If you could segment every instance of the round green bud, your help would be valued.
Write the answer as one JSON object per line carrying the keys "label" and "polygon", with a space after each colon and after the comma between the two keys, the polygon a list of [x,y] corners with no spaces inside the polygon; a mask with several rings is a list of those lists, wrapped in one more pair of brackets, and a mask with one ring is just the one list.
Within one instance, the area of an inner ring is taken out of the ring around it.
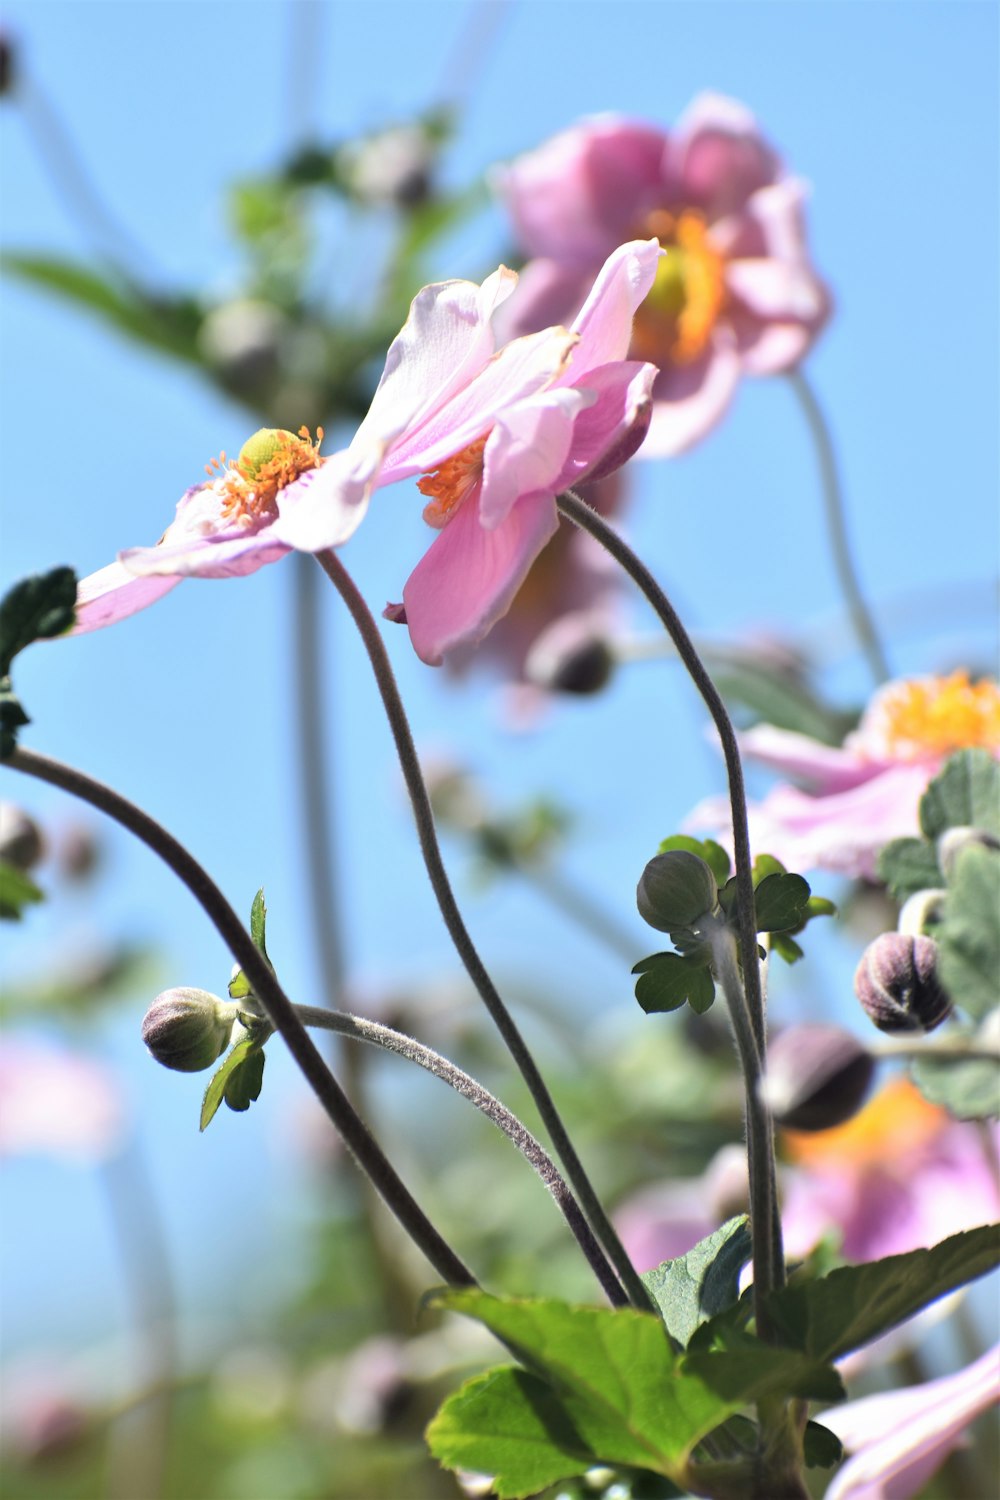
{"label": "round green bud", "polygon": [[938,1026],[952,1011],[952,1002],[937,978],[938,945],[931,937],[898,932],[883,933],[867,947],[856,970],[854,980],[855,994],[869,1017],[880,1030],[889,1033],[926,1032]]}
{"label": "round green bud", "polygon": [[201,1071],[211,1066],[228,1047],[239,1007],[200,989],[179,987],[161,993],[148,1010],[142,1024],[142,1038],[152,1056],[165,1067],[184,1072]]}
{"label": "round green bud", "polygon": [[668,932],[692,926],[702,918],[714,912],[718,903],[718,888],[715,876],[707,863],[694,853],[684,850],[671,850],[653,858],[646,866],[637,888],[637,903],[640,914],[647,923],[658,930]]}
{"label": "round green bud", "polygon": [[818,1024],[791,1027],[779,1034],[768,1049],[767,1072],[761,1088],[761,1096],[775,1120],[789,1129],[812,1132],[839,1126],[856,1113],[869,1089],[875,1071],[875,1060],[859,1041],[847,1031],[837,1026]]}
{"label": "round green bud", "polygon": [[282,448],[298,441],[293,434],[285,430],[262,428],[253,434],[243,445],[239,453],[238,466],[240,471],[249,481],[256,479],[265,465],[271,461]]}

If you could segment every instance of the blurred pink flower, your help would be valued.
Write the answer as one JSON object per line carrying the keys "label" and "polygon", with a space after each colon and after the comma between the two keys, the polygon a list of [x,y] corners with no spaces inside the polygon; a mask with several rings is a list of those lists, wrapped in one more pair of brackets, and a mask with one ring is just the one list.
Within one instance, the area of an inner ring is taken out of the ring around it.
{"label": "blurred pink flower", "polygon": [[[994,682],[970,682],[967,672],[957,671],[949,676],[903,679],[889,683],[874,695],[856,730],[836,749],[799,734],[759,724],[741,736],[741,748],[747,756],[809,783],[810,791],[782,784],[749,809],[751,847],[757,853],[771,853],[793,870],[824,868],[855,877],[874,878],[879,850],[891,839],[919,834],[918,802],[948,756],[961,748],[982,747],[1000,757],[1000,691]],[[729,816],[728,799],[713,797],[699,804],[685,822],[687,830],[722,830],[725,837]]]}
{"label": "blurred pink flower", "polygon": [[1000,1399],[1000,1345],[958,1373],[916,1386],[873,1395],[821,1413],[818,1420],[838,1436],[852,1458],[839,1470],[827,1490],[825,1500],[905,1500],[917,1494],[961,1441],[966,1428]]}
{"label": "blurred pink flower", "polygon": [[184,576],[224,577],[250,573],[293,548],[315,552],[344,543],[360,522],[372,490],[416,475],[428,502],[423,516],[440,534],[405,585],[402,604],[389,606],[388,617],[408,624],[414,647],[425,662],[436,663],[455,645],[478,642],[507,609],[535,558],[559,526],[554,496],[562,489],[611,472],[627,459],[646,434],[654,367],[626,359],[634,313],[653,283],[661,249],[652,239],[623,246],[607,257],[572,328],[552,327],[497,348],[491,319],[518,279],[503,266],[481,285],[455,280],[425,287],[414,299],[405,326],[392,344],[371,406],[349,447],[323,459],[304,428],[299,436],[267,428],[253,436],[234,465],[220,459],[214,478],[182,497],[175,520],[156,547],[133,549],[80,585],[77,632],[108,624],[152,603]]}
{"label": "blurred pink flower", "polygon": [[45,1155],[88,1165],[102,1160],[117,1151],[125,1132],[125,1110],[120,1085],[111,1070],[91,1059],[52,1046],[6,1038],[0,1044],[0,1156]]}
{"label": "blurred pink flower", "polygon": [[735,1145],[722,1146],[700,1177],[674,1179],[641,1189],[622,1202],[614,1213],[615,1226],[630,1258],[640,1272],[653,1269],[664,1261],[685,1254],[729,1218],[746,1211],[748,1195],[747,1158],[745,1148]]}
{"label": "blurred pink flower", "polygon": [[611,114],[584,120],[498,172],[497,181],[529,260],[509,310],[516,332],[567,319],[580,305],[597,266],[615,245],[638,236],[655,235],[665,249],[653,290],[638,314],[631,353],[659,365],[651,428],[642,452],[646,456],[676,455],[701,439],[724,414],[742,374],[769,375],[788,370],[802,359],[827,318],[831,299],[809,262],[802,218],[805,185],[787,175],[748,111],[734,100],[706,92],[695,99],[673,132]]}
{"label": "blurred pink flower", "polygon": [[892,1080],[852,1120],[832,1130],[815,1133],[782,1132],[790,1164],[783,1173],[782,1219],[788,1257],[803,1258],[831,1229],[842,1236],[841,1252],[847,1261],[860,1263],[931,1246],[953,1234],[1000,1219],[1000,1185],[978,1125],[954,1121],[945,1111],[929,1103],[907,1079]]}

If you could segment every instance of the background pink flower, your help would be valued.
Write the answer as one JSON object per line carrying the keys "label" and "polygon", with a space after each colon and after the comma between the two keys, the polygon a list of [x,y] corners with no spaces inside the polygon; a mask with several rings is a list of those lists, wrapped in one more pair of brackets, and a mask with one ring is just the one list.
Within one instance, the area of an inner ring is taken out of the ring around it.
{"label": "background pink flower", "polygon": [[97,1061],[54,1046],[8,1038],[0,1046],[0,1156],[42,1155],[92,1165],[114,1153],[123,1141],[126,1125],[122,1090],[113,1072]]}
{"label": "background pink flower", "polygon": [[672,133],[609,113],[578,123],[496,174],[528,262],[508,313],[516,332],[567,319],[581,303],[597,266],[615,245],[638,236],[655,235],[666,250],[653,290],[637,317],[632,353],[659,366],[650,431],[642,452],[647,456],[675,455],[697,442],[723,416],[742,374],[766,375],[788,370],[802,359],[828,316],[830,296],[808,261],[802,217],[805,185],[787,175],[749,112],[734,100],[708,93],[697,97]]}
{"label": "background pink flower", "polygon": [[[893,838],[918,835],[920,798],[949,755],[960,749],[980,747],[1000,756],[1000,691],[992,681],[971,682],[966,671],[947,676],[898,680],[877,691],[858,726],[839,748],[826,746],[801,734],[759,724],[739,737],[746,756],[809,783],[808,790],[782,784],[749,808],[751,846],[755,853],[769,852],[795,871],[823,868],[854,877],[875,878],[878,851]],[[700,803],[685,822],[688,830],[718,830],[725,841],[729,824],[729,799],[714,797]]]}

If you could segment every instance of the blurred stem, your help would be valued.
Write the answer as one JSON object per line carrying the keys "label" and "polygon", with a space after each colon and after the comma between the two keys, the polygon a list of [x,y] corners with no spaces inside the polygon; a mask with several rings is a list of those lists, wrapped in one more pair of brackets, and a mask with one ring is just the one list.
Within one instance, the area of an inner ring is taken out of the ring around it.
{"label": "blurred stem", "polygon": [[304,1025],[326,1029],[345,1037],[368,1043],[394,1053],[418,1065],[439,1078],[472,1103],[506,1135],[534,1169],[553,1198],[612,1305],[622,1305],[621,1288],[567,1184],[549,1156],[518,1118],[476,1080],[439,1053],[403,1033],[369,1019],[327,1009],[296,1005],[296,1013]]}
{"label": "blurred stem", "polygon": [[163,1493],[168,1456],[174,1384],[177,1372],[173,1278],[162,1221],[148,1170],[134,1134],[120,1153],[105,1162],[101,1174],[121,1260],[123,1276],[130,1295],[132,1320],[138,1365],[136,1386],[148,1392],[143,1424],[121,1435],[124,1452],[111,1458],[108,1491],[113,1500],[155,1499]]}
{"label": "blurred stem", "polygon": [[342,597],[360,633],[371,664],[393,737],[412,808],[423,858],[443,920],[459,956],[526,1083],[569,1180],[596,1235],[620,1279],[633,1305],[651,1312],[657,1309],[628,1257],[583,1168],[534,1059],[487,972],[467,930],[451,888],[438,843],[433,813],[406,713],[381,634],[357,587],[333,551],[318,552],[317,560]]}
{"label": "blurred stem", "polygon": [[[570,490],[557,497],[559,511],[601,544],[640,588],[664,626],[711,715],[719,735],[728,777],[733,829],[739,941],[744,960],[740,1006],[730,1006],[736,1026],[736,1009],[746,1015],[748,1034],[740,1058],[757,1076],[764,1071],[766,1052],[766,1028],[760,969],[757,959],[757,937],[744,779],[736,734],[723,701],[673,606],[648,569],[601,516]],[[764,1306],[768,1292],[784,1284],[784,1270],[780,1229],[776,1209],[760,1217],[764,1203],[762,1198],[754,1225],[755,1302],[760,1336],[768,1339],[769,1331]],[[744,1072],[748,1123],[761,1107],[755,1095],[752,1077]],[[764,1164],[768,1134],[749,1145],[752,1157],[755,1144],[759,1154],[758,1179]],[[774,1182],[773,1147],[760,1191]]]}
{"label": "blurred stem", "polygon": [[217,886],[188,850],[145,812],[106,785],[61,762],[18,747],[4,764],[58,787],[98,809],[124,827],[160,857],[195,897],[241,968],[275,1030],[282,1036],[291,1054],[362,1170],[366,1172],[395,1216],[441,1277],[450,1285],[476,1286],[475,1279],[416,1203],[344,1093],[304,1027],[269,964]]}
{"label": "blurred stem", "polygon": [[877,686],[889,679],[891,672],[877,629],[861,588],[848,537],[844,496],[834,447],[828,422],[809,381],[800,367],[788,372],[787,378],[803,412],[816,450],[820,473],[825,515],[833,562],[855,634]]}

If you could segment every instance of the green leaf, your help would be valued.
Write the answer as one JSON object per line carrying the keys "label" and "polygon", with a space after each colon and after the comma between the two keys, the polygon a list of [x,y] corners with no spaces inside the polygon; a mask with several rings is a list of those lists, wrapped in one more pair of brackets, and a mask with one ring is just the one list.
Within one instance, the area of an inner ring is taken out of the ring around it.
{"label": "green leaf", "polygon": [[658,852],[663,853],[676,849],[684,850],[698,856],[708,864],[719,885],[723,885],[729,877],[731,868],[730,858],[726,850],[715,841],[710,839],[700,840],[688,835],[678,834],[662,840],[658,847]]}
{"label": "green leaf", "polygon": [[30,720],[12,689],[10,676],[0,677],[0,760],[9,758],[16,747],[18,730],[28,724]]}
{"label": "green leaf", "polygon": [[799,1351],[773,1347],[758,1340],[745,1337],[740,1346],[685,1355],[683,1365],[685,1371],[696,1374],[722,1398],[745,1406],[766,1398],[798,1398],[834,1403],[845,1399],[845,1392],[840,1376],[830,1363]]}
{"label": "green leaf", "polygon": [[45,574],[29,576],[14,585],[0,601],[0,677],[8,678],[14,657],[28,645],[39,639],[49,639],[64,633],[74,624],[77,586],[76,574],[70,567],[58,567]]}
{"label": "green leaf", "polygon": [[[673,1477],[698,1441],[733,1412],[733,1403],[709,1390],[701,1379],[680,1369],[659,1318],[632,1310],[577,1307],[553,1300],[497,1299],[477,1290],[458,1289],[436,1295],[437,1304],[482,1321],[558,1399],[555,1407],[547,1395],[541,1432],[557,1431],[554,1446],[563,1454],[586,1455],[586,1467],[594,1463],[625,1464]],[[454,1408],[449,1413],[447,1456],[439,1422],[452,1405],[448,1402],[428,1433],[433,1452],[445,1461],[497,1474],[498,1428],[480,1406],[476,1414],[478,1435],[493,1438],[474,1457],[465,1443],[461,1458],[455,1451],[456,1426]],[[506,1469],[501,1494],[530,1494]],[[538,1385],[530,1384],[526,1401],[539,1397]],[[511,1395],[509,1380],[503,1394]]]}
{"label": "green leaf", "polygon": [[755,889],[754,898],[757,930],[771,932],[787,930],[799,927],[806,917],[810,893],[809,885],[802,876],[795,874],[775,874],[768,874]]}
{"label": "green leaf", "polygon": [[947,888],[943,920],[936,933],[940,954],[939,974],[943,986],[955,1002],[976,1019],[982,1019],[1000,1004],[1000,851],[971,843],[958,852]]}
{"label": "green leaf", "polygon": [[812,1468],[828,1468],[840,1463],[843,1456],[843,1449],[839,1438],[827,1428],[815,1421],[809,1420],[806,1425],[803,1435],[803,1455],[806,1466]]}
{"label": "green leaf", "polygon": [[266,918],[266,908],[263,888],[259,888],[255,896],[251,907],[250,926],[251,937],[254,943],[265,957],[267,957],[265,938]]}
{"label": "green leaf", "polygon": [[231,1109],[242,1113],[260,1094],[265,1053],[254,1037],[246,1037],[236,1044],[227,1055],[209,1083],[204,1096],[200,1120],[200,1130],[204,1131],[215,1115],[224,1099]]}
{"label": "green leaf", "polygon": [[126,336],[188,362],[201,364],[198,336],[202,320],[201,308],[191,297],[155,297],[144,290],[119,278],[111,278],[79,263],[53,256],[10,252],[0,256],[0,270],[93,314]]}
{"label": "green leaf", "polygon": [[770,666],[737,647],[713,646],[710,664],[714,681],[724,699],[740,703],[750,710],[754,720],[802,734],[827,745],[840,746],[846,733],[857,723],[857,716],[828,708],[809,685],[782,665]]}
{"label": "green leaf", "polygon": [[0,919],[17,921],[21,919],[24,906],[29,904],[44,901],[44,893],[22,870],[4,860],[0,860]]}
{"label": "green leaf", "polygon": [[914,1080],[928,1101],[946,1109],[956,1118],[962,1120],[984,1120],[1000,1115],[1000,1061],[983,1058],[961,1060],[952,1058],[928,1056],[917,1060],[910,1069]]}
{"label": "green leaf", "polygon": [[771,940],[771,951],[789,964],[796,962],[804,956],[804,950],[796,940],[786,933],[774,933]]}
{"label": "green leaf", "polygon": [[885,883],[894,899],[901,903],[919,891],[943,887],[943,876],[939,866],[934,846],[923,839],[915,838],[899,838],[885,845],[878,856],[877,871],[880,880]]}
{"label": "green leaf", "polygon": [[251,992],[251,986],[241,968],[233,976],[228,985],[228,993],[231,999],[238,1000],[247,998]]}
{"label": "green leaf", "polygon": [[922,1249],[875,1262],[837,1268],[819,1280],[793,1282],[768,1298],[769,1314],[783,1342],[822,1360],[833,1360],[869,1342],[909,1318],[936,1299],[991,1271],[1000,1261],[1000,1226],[990,1225],[956,1234],[930,1249]]}
{"label": "green leaf", "polygon": [[641,1277],[660,1310],[669,1333],[682,1347],[686,1347],[696,1328],[738,1300],[740,1272],[753,1251],[746,1215],[730,1220],[684,1255],[665,1262]]}
{"label": "green leaf", "polygon": [[950,827],[973,827],[1000,839],[1000,765],[986,749],[966,749],[958,752],[947,761],[941,772],[929,785],[920,804],[920,828],[928,839],[935,840]]}
{"label": "green leaf", "polygon": [[638,1002],[647,1014],[675,1010],[688,1001],[697,1014],[703,1014],[713,1003],[715,992],[714,982],[710,969],[703,961],[670,953],[662,953],[641,962],[645,968],[636,984],[635,991]]}
{"label": "green leaf", "polygon": [[787,873],[786,867],[775,857],[763,852],[755,857],[752,867],[752,879],[755,890],[768,875],[783,875]]}

